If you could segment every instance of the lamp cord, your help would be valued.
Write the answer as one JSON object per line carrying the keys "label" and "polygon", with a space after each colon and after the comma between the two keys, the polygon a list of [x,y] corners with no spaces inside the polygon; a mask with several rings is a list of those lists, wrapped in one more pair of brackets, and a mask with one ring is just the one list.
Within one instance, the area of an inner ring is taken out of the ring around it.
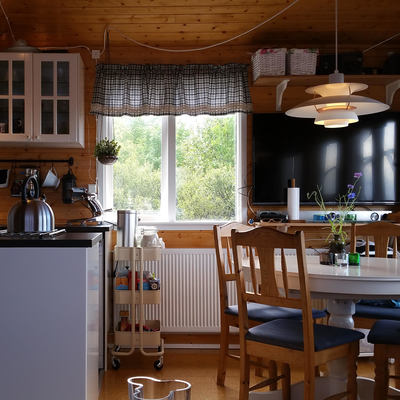
{"label": "lamp cord", "polygon": [[[152,46],[135,40],[136,39],[131,38],[116,28],[110,25],[105,28],[105,32],[109,32],[112,30],[118,32],[121,36],[127,40],[132,42],[140,46],[160,51],[180,53],[198,51],[206,50],[212,48],[223,45],[241,37],[246,35],[255,30],[279,16],[285,12],[301,0],[295,0],[284,8],[272,16],[253,27],[246,31],[232,37],[223,41],[206,46],[198,48],[186,49],[170,49]],[[101,56],[104,52],[105,48],[104,46],[101,52]]]}
{"label": "lamp cord", "polygon": [[335,0],[335,73],[336,73],[340,72],[338,70],[338,0]]}
{"label": "lamp cord", "polygon": [[364,54],[369,51],[389,41],[395,38],[400,35],[400,32],[396,33],[398,34],[395,34],[388,38],[362,51]]}
{"label": "lamp cord", "polygon": [[12,38],[14,43],[15,41],[16,43],[16,40],[12,29],[10,24],[9,19],[5,11],[1,1],[0,2],[0,6],[5,18],[8,25],[9,30]]}

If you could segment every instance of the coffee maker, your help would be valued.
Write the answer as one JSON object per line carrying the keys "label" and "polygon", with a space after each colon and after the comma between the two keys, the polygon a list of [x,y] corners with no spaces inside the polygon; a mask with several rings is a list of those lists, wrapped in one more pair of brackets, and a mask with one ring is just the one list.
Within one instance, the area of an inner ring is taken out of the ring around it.
{"label": "coffee maker", "polygon": [[89,222],[96,222],[101,225],[104,210],[99,202],[95,193],[88,193],[88,190],[86,188],[78,187],[72,187],[70,191],[71,191],[71,202],[74,203],[79,201],[86,207],[90,210],[92,214],[91,217],[86,218],[82,218],[67,220],[68,224],[79,223],[83,225]]}

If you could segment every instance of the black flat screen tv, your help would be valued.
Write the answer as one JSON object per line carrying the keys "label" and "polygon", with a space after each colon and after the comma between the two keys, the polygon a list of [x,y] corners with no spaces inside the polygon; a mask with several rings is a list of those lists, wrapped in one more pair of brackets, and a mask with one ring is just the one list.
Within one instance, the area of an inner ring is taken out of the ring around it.
{"label": "black flat screen tv", "polygon": [[387,111],[382,113],[360,116],[358,123],[351,124],[345,128],[325,128],[314,124],[312,119],[289,117],[281,113],[253,114],[253,157],[252,161],[253,175],[253,205],[286,204],[288,181],[295,177],[296,187],[300,188],[300,204],[315,204],[312,199],[307,199],[307,194],[315,190],[317,185],[321,187],[324,200],[328,204],[334,205],[337,201],[337,195],[346,193],[348,184],[352,183],[354,172],[362,172],[363,176],[358,183],[361,188],[356,205],[374,205],[395,204],[400,202],[398,159],[400,155],[400,142],[398,137],[400,125],[400,113]]}

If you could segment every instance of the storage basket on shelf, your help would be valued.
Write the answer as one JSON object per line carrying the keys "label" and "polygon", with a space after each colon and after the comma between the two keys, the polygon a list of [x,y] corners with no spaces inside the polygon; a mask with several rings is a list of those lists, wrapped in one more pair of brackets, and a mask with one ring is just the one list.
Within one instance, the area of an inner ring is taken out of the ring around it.
{"label": "storage basket on shelf", "polygon": [[314,75],[316,72],[316,68],[318,52],[318,49],[298,49],[294,48],[288,50],[287,57],[287,73],[290,75]]}
{"label": "storage basket on shelf", "polygon": [[273,48],[269,49],[260,49],[252,55],[251,61],[252,61],[253,78],[254,82],[258,77],[262,76],[275,75],[285,75],[286,48]]}

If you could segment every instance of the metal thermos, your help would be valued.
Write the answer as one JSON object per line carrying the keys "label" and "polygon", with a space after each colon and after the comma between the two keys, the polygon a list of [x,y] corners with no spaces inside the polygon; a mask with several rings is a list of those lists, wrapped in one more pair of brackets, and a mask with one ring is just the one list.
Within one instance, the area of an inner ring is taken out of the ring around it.
{"label": "metal thermos", "polygon": [[132,247],[137,245],[135,240],[137,223],[137,211],[131,210],[117,210],[117,246],[128,247]]}

